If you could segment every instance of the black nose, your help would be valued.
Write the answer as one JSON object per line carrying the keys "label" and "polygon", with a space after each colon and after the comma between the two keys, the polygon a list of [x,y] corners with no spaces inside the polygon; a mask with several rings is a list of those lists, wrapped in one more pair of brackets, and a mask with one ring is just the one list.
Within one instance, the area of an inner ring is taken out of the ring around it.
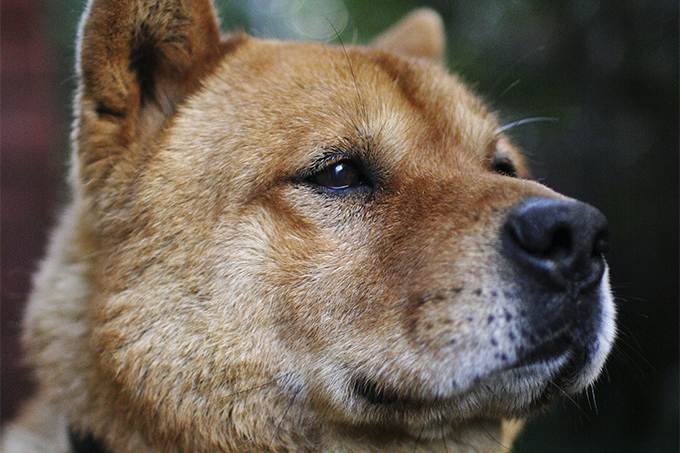
{"label": "black nose", "polygon": [[608,247],[608,232],[607,221],[603,214],[592,206],[581,202],[542,198],[531,198],[514,207],[510,213],[504,227],[503,238],[505,252],[517,263],[533,274],[565,289],[575,284],[580,288],[592,286],[600,281],[605,267],[603,256]]}

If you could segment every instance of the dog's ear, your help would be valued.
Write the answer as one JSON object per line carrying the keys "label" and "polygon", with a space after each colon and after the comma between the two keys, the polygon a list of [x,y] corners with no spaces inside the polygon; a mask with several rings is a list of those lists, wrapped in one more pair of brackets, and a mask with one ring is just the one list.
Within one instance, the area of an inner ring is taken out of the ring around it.
{"label": "dog's ear", "polygon": [[438,62],[443,62],[445,54],[445,34],[442,19],[436,12],[430,9],[417,9],[411,13],[391,28],[375,39],[372,44],[375,47],[405,56],[429,59]]}
{"label": "dog's ear", "polygon": [[[79,42],[77,70],[80,78],[78,101],[78,129],[76,137],[84,182],[103,176],[119,154],[156,133],[173,113],[178,103],[198,87],[203,77],[214,68],[225,47],[221,40],[217,19],[210,0],[91,0],[81,24]],[[87,167],[94,165],[100,169],[91,168],[89,176]]]}

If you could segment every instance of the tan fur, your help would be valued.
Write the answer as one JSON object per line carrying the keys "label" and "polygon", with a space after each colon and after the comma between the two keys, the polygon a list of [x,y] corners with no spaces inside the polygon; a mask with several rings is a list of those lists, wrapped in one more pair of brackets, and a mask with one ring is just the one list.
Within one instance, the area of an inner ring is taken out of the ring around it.
{"label": "tan fur", "polygon": [[387,50],[408,57],[427,58],[435,62],[443,63],[445,51],[445,38],[442,20],[434,11],[427,9],[420,9],[414,11],[397,25],[377,38],[372,44],[373,47]]}
{"label": "tan fur", "polygon": [[[25,343],[41,389],[32,406],[5,436],[6,451],[41,451],[28,440],[31,436],[66,452],[65,426],[101,439],[112,452],[260,452],[277,451],[382,452],[419,451],[478,452],[505,451],[520,424],[501,420],[524,417],[541,405],[548,377],[493,371],[483,387],[474,387],[472,374],[485,369],[483,343],[494,334],[489,319],[517,313],[499,258],[497,234],[510,207],[529,197],[562,197],[529,179],[518,152],[500,130],[494,114],[438,63],[444,54],[441,21],[433,12],[419,11],[377,40],[374,48],[256,40],[241,34],[220,37],[212,8],[208,1],[94,0],[89,6],[80,32],[79,77],[72,174],[73,200],[55,233],[35,284],[25,318]],[[305,181],[320,158],[331,153],[354,153],[380,169],[380,189],[369,195],[337,196],[321,193]],[[405,403],[372,405],[351,391],[358,375],[408,396]],[[491,161],[498,155],[515,162],[520,179],[491,173]],[[595,364],[573,391],[590,384],[603,364]],[[612,331],[602,341],[602,362],[611,342]]]}

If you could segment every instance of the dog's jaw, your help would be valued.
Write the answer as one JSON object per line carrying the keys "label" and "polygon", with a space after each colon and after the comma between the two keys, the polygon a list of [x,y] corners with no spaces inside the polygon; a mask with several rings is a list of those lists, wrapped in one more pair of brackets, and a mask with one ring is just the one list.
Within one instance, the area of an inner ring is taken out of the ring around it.
{"label": "dog's jaw", "polygon": [[[359,424],[373,424],[402,429],[417,437],[427,438],[429,432],[433,439],[441,437],[443,431],[456,430],[471,420],[484,419],[490,416],[501,418],[524,418],[562,394],[574,395],[593,385],[601,372],[615,337],[615,309],[609,286],[607,270],[593,295],[601,309],[593,339],[586,350],[577,351],[581,358],[577,359],[569,345],[570,340],[555,339],[556,345],[546,344],[534,345],[535,350],[528,350],[522,341],[527,340],[509,333],[518,330],[505,322],[491,330],[478,329],[483,334],[475,340],[489,345],[465,354],[441,351],[431,356],[421,351],[421,357],[414,357],[409,369],[421,371],[419,375],[406,377],[400,374],[395,380],[390,375],[389,364],[383,364],[383,370],[377,370],[372,376],[369,370],[358,374],[354,371],[339,372],[337,368],[327,374],[330,392],[335,394],[336,409],[343,413],[336,420],[350,419]],[[488,339],[513,337],[504,346]],[[403,369],[399,363],[394,369]],[[409,378],[412,385],[405,386]]]}

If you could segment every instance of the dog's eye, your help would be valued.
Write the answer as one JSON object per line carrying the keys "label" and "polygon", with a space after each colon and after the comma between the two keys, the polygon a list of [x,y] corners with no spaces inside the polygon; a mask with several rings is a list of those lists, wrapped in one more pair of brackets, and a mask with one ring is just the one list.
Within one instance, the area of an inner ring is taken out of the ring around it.
{"label": "dog's eye", "polygon": [[310,178],[311,183],[333,190],[340,190],[354,188],[358,187],[364,184],[362,173],[352,161],[341,161],[331,164],[323,169]]}
{"label": "dog's eye", "polygon": [[518,171],[515,165],[512,160],[505,156],[495,155],[491,162],[491,167],[492,171],[502,175],[513,177],[518,177]]}

